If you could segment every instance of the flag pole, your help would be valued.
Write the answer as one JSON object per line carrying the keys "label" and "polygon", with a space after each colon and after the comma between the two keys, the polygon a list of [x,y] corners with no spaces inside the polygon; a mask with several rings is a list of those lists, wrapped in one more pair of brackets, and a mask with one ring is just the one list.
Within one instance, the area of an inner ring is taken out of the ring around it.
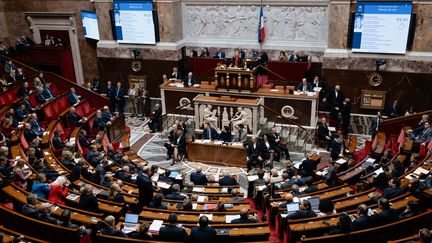
{"label": "flag pole", "polygon": [[[260,13],[263,8],[263,0],[260,0]],[[260,41],[260,53],[262,50],[262,41]],[[264,25],[264,20],[263,23]],[[261,16],[259,17],[261,18]],[[259,20],[261,21],[261,19]],[[259,31],[261,31],[260,29]]]}

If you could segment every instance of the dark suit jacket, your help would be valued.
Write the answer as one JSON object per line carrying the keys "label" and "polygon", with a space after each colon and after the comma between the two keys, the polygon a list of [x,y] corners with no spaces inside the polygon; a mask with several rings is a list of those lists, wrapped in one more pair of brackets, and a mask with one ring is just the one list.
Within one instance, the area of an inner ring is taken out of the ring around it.
{"label": "dark suit jacket", "polygon": [[52,142],[54,149],[60,149],[65,147],[65,143],[62,141],[60,137],[54,136],[53,140],[52,141]]}
{"label": "dark suit jacket", "polygon": [[109,87],[107,87],[105,92],[107,96],[107,98],[111,99],[113,98],[113,94],[115,89],[115,87],[111,86]]}
{"label": "dark suit jacket", "polygon": [[[216,129],[212,128],[214,127],[210,127],[206,129],[203,129],[203,139],[209,139],[214,140],[218,138],[218,134],[216,130]],[[210,129],[210,133],[209,135],[209,131]]]}
{"label": "dark suit jacket", "polygon": [[21,210],[22,214],[26,215],[27,216],[33,218],[37,218],[39,215],[39,210],[34,207],[28,204],[24,204],[26,205],[23,205]]}
{"label": "dark suit jacket", "polygon": [[[71,92],[68,96],[68,101],[70,105],[74,105],[74,104],[78,103],[78,101]],[[75,95],[79,96],[79,94],[75,93]]]}
{"label": "dark suit jacket", "polygon": [[108,235],[123,237],[128,237],[124,233],[123,231],[114,229],[115,228],[109,227],[111,228],[107,228],[100,230],[100,233]]}
{"label": "dark suit jacket", "polygon": [[340,144],[334,140],[332,140],[330,145],[331,153],[331,157],[334,161],[335,160],[339,158],[339,154],[341,153],[341,144]]}
{"label": "dark suit jacket", "polygon": [[299,169],[303,177],[308,176],[314,176],[315,174],[314,170],[316,167],[316,162],[312,160],[307,159],[303,161],[300,166]]}
{"label": "dark suit jacket", "polygon": [[247,157],[248,155],[249,159],[256,158],[259,156],[263,157],[263,153],[265,149],[265,145],[261,144],[263,143],[259,141],[256,142],[256,145],[254,149],[253,143],[251,140],[248,144],[247,149]]}
{"label": "dark suit jacket", "polygon": [[111,120],[111,114],[109,112],[105,111],[103,112],[102,113],[102,120],[105,124],[106,123]]}
{"label": "dark suit jacket", "polygon": [[164,241],[186,242],[188,238],[188,236],[184,229],[171,224],[165,226],[160,228],[159,234],[160,240]]}
{"label": "dark suit jacket", "polygon": [[48,99],[53,98],[54,96],[54,94],[50,88],[45,88],[42,93],[45,98]]}
{"label": "dark suit jacket", "polygon": [[317,215],[314,211],[308,210],[297,210],[296,212],[292,213],[287,216],[287,219],[300,219],[305,218],[316,217]]}
{"label": "dark suit jacket", "polygon": [[21,104],[22,103],[25,105],[26,109],[26,111],[30,113],[34,107],[33,106],[29,100],[24,98],[21,100]]}
{"label": "dark suit jacket", "polygon": [[[304,85],[302,82],[297,86],[296,90],[303,91]],[[309,83],[310,82],[307,82],[306,87],[306,91],[311,91],[311,87]]]}
{"label": "dark suit jacket", "polygon": [[116,101],[121,102],[125,101],[124,100],[124,90],[121,86],[120,88],[116,87],[114,90],[114,91],[113,95],[116,100]]}
{"label": "dark suit jacket", "polygon": [[206,185],[208,182],[206,175],[201,173],[196,172],[192,172],[190,175],[190,181],[194,183],[196,185]]}
{"label": "dark suit jacket", "polygon": [[[183,83],[184,87],[188,87],[189,85],[189,77],[185,77],[183,81]],[[193,75],[190,82],[192,87],[194,84],[198,84],[198,81],[197,80]]]}
{"label": "dark suit jacket", "polygon": [[21,108],[18,108],[15,113],[14,115],[18,121],[22,122],[23,120],[28,114],[26,110],[22,110]]}
{"label": "dark suit jacket", "polygon": [[24,129],[24,136],[26,140],[26,141],[30,143],[33,139],[37,138],[37,134],[32,131],[33,130]]}
{"label": "dark suit jacket", "polygon": [[219,179],[219,185],[222,186],[226,186],[237,185],[237,183],[235,179],[230,176],[225,176]]}
{"label": "dark suit jacket", "polygon": [[29,89],[23,86],[21,86],[18,90],[16,96],[19,97],[23,97],[24,95],[28,95],[29,93]]}
{"label": "dark suit jacket", "polygon": [[394,198],[403,194],[405,194],[404,193],[403,189],[399,188],[397,188],[389,187],[384,190],[382,196],[383,197],[389,200],[390,199]]}
{"label": "dark suit jacket", "polygon": [[186,196],[179,194],[171,193],[173,194],[169,194],[165,196],[166,199],[175,200],[183,200],[187,197]]}
{"label": "dark suit jacket", "polygon": [[176,145],[178,146],[178,150],[180,153],[184,153],[186,149],[186,139],[184,134],[182,134],[182,135],[178,141],[178,137],[176,134],[174,137],[173,143],[171,144]]}
{"label": "dark suit jacket", "polygon": [[206,228],[199,227],[195,227],[191,229],[191,232],[189,237],[189,241],[192,243],[203,243],[203,242],[207,243],[211,243],[216,242],[216,231],[210,226]]}
{"label": "dark suit jacket", "polygon": [[228,133],[222,131],[219,135],[219,138],[217,138],[221,141],[228,143],[230,143],[232,140],[231,135],[232,137],[231,133],[228,132]]}
{"label": "dark suit jacket", "polygon": [[399,213],[397,210],[393,209],[389,208],[391,209],[386,209],[382,211],[376,215],[377,224],[383,225],[386,224],[391,223],[399,219]]}
{"label": "dark suit jacket", "polygon": [[257,219],[250,218],[246,219],[238,218],[239,219],[235,219],[230,222],[233,224],[241,224],[252,223],[256,223],[258,222]]}
{"label": "dark suit jacket", "polygon": [[139,204],[147,206],[153,199],[153,187],[152,183],[151,178],[150,178],[142,173],[140,173],[137,177],[136,182],[139,192]]}
{"label": "dark suit jacket", "polygon": [[81,209],[94,212],[98,210],[98,200],[93,195],[81,194],[79,202],[79,206]]}
{"label": "dark suit jacket", "polygon": [[373,218],[368,216],[361,216],[355,220],[352,224],[352,229],[355,230],[360,230],[369,228],[374,226],[375,224],[375,222]]}
{"label": "dark suit jacket", "polygon": [[95,117],[93,122],[92,129],[92,130],[99,131],[100,125],[103,123],[102,118]]}
{"label": "dark suit jacket", "polygon": [[80,121],[82,118],[82,117],[75,113],[71,113],[69,112],[68,116],[68,120],[70,124],[79,125],[80,125]]}
{"label": "dark suit jacket", "polygon": [[329,136],[329,130],[327,125],[323,125],[321,122],[318,126],[318,138],[321,140],[327,140],[326,136]]}
{"label": "dark suit jacket", "polygon": [[89,148],[91,146],[91,142],[87,140],[87,138],[85,136],[81,135],[79,135],[79,142],[82,147]]}
{"label": "dark suit jacket", "polygon": [[336,98],[336,93],[334,89],[333,90],[329,92],[326,98],[326,100],[332,108],[333,107],[341,107],[342,103],[342,102],[344,99],[344,97],[341,91],[338,92],[338,96]]}
{"label": "dark suit jacket", "polygon": [[42,93],[37,93],[35,97],[37,102],[41,105],[45,104],[46,102],[46,101]]}
{"label": "dark suit jacket", "polygon": [[178,79],[182,79],[183,77],[181,73],[181,72],[178,71],[176,74],[171,73],[170,77],[168,78],[172,79],[173,78]]}

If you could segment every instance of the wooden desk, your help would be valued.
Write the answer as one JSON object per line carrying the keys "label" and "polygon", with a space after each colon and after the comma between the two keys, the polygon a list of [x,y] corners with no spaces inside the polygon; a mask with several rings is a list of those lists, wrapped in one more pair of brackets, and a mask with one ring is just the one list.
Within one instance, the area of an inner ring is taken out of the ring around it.
{"label": "wooden desk", "polygon": [[188,159],[191,161],[209,163],[215,164],[232,166],[241,167],[246,167],[246,149],[241,146],[236,146],[232,145],[230,146],[216,145],[213,143],[203,143],[195,141],[187,144]]}
{"label": "wooden desk", "polygon": [[256,78],[257,68],[251,70],[247,69],[238,68],[222,67],[215,67],[215,79],[217,83],[217,87],[228,90],[232,89],[236,89],[240,91],[244,90],[253,91],[256,89]]}

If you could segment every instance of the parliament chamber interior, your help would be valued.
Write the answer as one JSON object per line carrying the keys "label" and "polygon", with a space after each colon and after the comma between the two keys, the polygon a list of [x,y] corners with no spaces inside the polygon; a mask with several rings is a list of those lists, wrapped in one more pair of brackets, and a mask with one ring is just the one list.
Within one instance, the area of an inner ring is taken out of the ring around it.
{"label": "parliament chamber interior", "polygon": [[287,1],[273,0],[247,1],[161,0],[0,0],[0,242],[249,242],[253,243],[276,242],[432,242],[432,91],[432,1],[340,0]]}

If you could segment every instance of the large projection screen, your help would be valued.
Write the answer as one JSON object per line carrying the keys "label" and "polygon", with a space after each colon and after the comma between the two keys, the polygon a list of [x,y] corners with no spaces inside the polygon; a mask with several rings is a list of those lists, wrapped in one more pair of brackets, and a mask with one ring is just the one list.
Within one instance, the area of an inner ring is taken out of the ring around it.
{"label": "large projection screen", "polygon": [[127,1],[117,0],[114,3],[114,10],[115,26],[117,41],[120,43],[143,44],[156,44],[155,37],[155,31],[153,19],[153,15],[152,11],[153,5],[151,1],[135,1],[131,0]]}
{"label": "large projection screen", "polygon": [[412,9],[412,2],[363,2],[359,1],[357,4],[354,24],[352,50],[354,52],[403,54],[406,52]]}

